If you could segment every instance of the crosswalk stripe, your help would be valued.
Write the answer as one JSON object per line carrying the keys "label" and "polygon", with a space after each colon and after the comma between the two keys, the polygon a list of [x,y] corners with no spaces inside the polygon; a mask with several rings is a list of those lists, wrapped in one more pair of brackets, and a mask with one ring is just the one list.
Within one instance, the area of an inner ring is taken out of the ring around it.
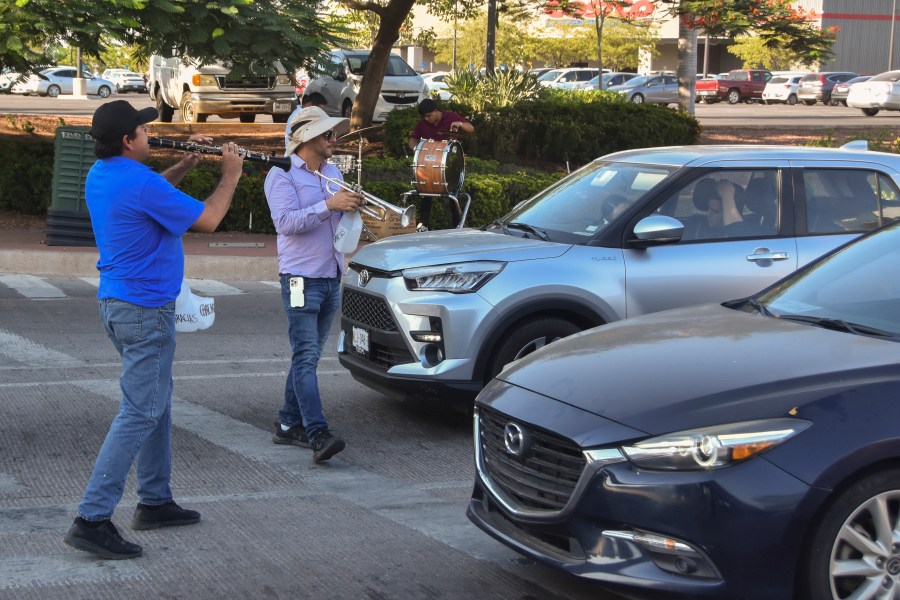
{"label": "crosswalk stripe", "polygon": [[51,366],[56,367],[69,367],[83,364],[80,360],[68,355],[45,347],[32,341],[0,328],[0,355],[8,357],[10,360],[27,365],[45,367]]}
{"label": "crosswalk stripe", "polygon": [[79,277],[80,280],[91,285],[96,288],[99,288],[100,278],[98,277]]}
{"label": "crosswalk stripe", "polygon": [[0,283],[1,283],[15,290],[20,294],[28,298],[62,298],[67,297],[63,291],[40,278],[35,276],[22,274],[0,274]]}

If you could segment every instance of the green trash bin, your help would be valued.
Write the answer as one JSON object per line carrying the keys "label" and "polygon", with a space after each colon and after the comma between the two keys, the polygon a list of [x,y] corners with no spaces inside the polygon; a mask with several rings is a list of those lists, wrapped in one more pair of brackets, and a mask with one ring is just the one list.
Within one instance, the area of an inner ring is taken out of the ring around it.
{"label": "green trash bin", "polygon": [[52,180],[52,194],[51,205],[47,212],[46,244],[50,246],[92,246],[96,245],[85,197],[85,183],[87,175],[96,158],[94,154],[94,140],[88,133],[90,128],[86,126],[62,126],[57,128],[54,143],[54,162]]}

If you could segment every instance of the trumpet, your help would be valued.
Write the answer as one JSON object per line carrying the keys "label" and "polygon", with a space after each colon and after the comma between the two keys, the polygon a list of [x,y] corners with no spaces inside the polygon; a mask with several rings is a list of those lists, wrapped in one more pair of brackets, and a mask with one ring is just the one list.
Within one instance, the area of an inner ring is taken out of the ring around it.
{"label": "trumpet", "polygon": [[[222,151],[221,146],[202,145],[195,142],[183,142],[152,137],[148,137],[148,143],[150,146],[197,153],[222,156]],[[239,147],[237,151],[245,160],[265,163],[270,165],[279,167],[285,171],[289,171],[291,167],[291,161],[289,157],[270,156],[262,153],[252,152]]]}
{"label": "trumpet", "polygon": [[357,187],[338,179],[331,178],[316,170],[315,174],[327,182],[324,189],[333,196],[338,190],[332,190],[332,185],[347,191],[361,194],[366,202],[358,209],[360,211],[379,221],[385,221],[389,211],[399,216],[400,226],[405,228],[415,221],[415,206],[411,205],[404,208],[399,207],[385,201]]}

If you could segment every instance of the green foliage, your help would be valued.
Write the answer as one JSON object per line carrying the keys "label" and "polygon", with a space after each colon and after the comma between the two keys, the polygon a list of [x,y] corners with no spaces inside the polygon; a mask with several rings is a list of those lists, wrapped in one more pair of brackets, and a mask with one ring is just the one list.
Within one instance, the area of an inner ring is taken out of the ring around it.
{"label": "green foliage", "polygon": [[770,46],[761,38],[753,36],[745,36],[736,39],[734,44],[728,47],[728,52],[743,60],[743,68],[763,68],[771,70],[787,70],[792,68],[801,69],[805,66],[797,64],[797,56],[792,52],[783,48]]}
{"label": "green foliage", "polygon": [[0,163],[3,167],[0,171],[0,209],[23,214],[35,215],[44,214],[50,205],[53,162],[53,143],[37,139],[0,138]]}
{"label": "green foliage", "polygon": [[[867,140],[869,150],[881,152],[900,154],[900,138],[894,130],[888,129],[883,129],[874,134],[854,136],[854,140]],[[828,130],[823,137],[805,143],[804,146],[834,148],[842,145],[847,142],[839,142],[834,136],[834,130]]]}
{"label": "green foliage", "polygon": [[487,109],[496,109],[512,105],[523,100],[537,97],[542,88],[534,76],[514,70],[504,71],[496,70],[483,76],[477,75],[470,70],[452,72],[445,80],[450,93],[457,98],[464,99],[471,111],[482,112]]}

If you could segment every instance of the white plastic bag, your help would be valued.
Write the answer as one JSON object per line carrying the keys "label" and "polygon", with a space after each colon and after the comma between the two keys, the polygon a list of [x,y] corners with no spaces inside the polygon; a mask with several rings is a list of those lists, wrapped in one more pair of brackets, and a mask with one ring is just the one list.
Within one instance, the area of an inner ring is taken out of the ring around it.
{"label": "white plastic bag", "polygon": [[351,211],[344,213],[340,221],[333,240],[334,246],[337,251],[344,254],[352,252],[357,248],[362,231],[363,223],[358,211]]}
{"label": "white plastic bag", "polygon": [[175,323],[177,332],[190,332],[207,329],[213,324],[215,318],[214,299],[201,297],[192,293],[187,281],[183,281],[180,293],[176,300],[175,309]]}

